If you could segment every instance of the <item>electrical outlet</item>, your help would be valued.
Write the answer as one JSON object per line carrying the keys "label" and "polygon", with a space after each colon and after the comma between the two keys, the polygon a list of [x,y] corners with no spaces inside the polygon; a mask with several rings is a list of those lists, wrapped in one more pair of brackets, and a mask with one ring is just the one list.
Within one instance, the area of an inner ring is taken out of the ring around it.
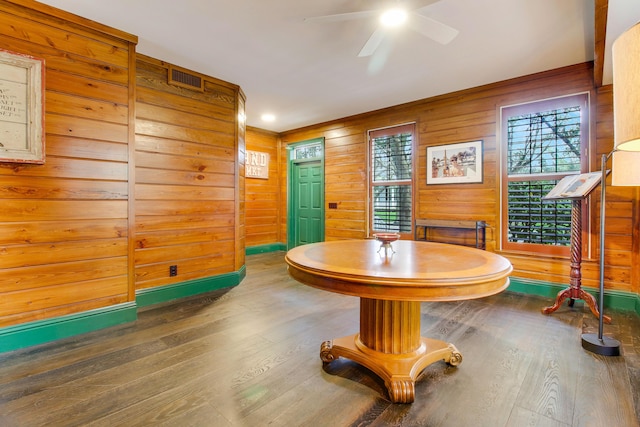
{"label": "electrical outlet", "polygon": [[177,265],[171,265],[169,269],[169,271],[170,277],[177,276]]}

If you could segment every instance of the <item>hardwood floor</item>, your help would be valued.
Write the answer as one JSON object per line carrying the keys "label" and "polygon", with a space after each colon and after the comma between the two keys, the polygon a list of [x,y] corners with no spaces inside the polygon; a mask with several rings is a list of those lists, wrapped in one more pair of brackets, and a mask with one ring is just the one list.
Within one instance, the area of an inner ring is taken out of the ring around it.
{"label": "hardwood floor", "polygon": [[322,341],[354,333],[358,330],[359,299],[316,290],[288,278],[282,252],[247,256],[247,277],[240,285],[230,290],[145,310],[134,323],[49,344],[0,355],[0,426],[158,426],[551,426],[640,426],[640,319],[633,313],[608,312],[614,319],[605,331],[623,343],[622,357],[601,357],[581,349],[580,334],[597,330],[597,320],[579,300],[572,309],[565,305],[552,315],[542,315],[539,310],[553,301],[506,292],[486,299],[449,303],[422,303],[422,335],[453,342],[463,355],[463,362],[456,369],[438,361],[424,370],[416,384],[416,398],[413,404],[390,404],[383,384],[373,373],[348,360],[339,359],[323,367],[318,354]]}

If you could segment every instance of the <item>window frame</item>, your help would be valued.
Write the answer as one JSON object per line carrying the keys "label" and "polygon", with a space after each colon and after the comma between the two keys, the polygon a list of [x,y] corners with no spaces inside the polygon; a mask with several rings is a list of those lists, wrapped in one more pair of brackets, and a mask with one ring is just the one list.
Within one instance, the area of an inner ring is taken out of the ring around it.
{"label": "window frame", "polygon": [[[500,107],[501,151],[501,204],[500,208],[501,228],[501,249],[506,251],[523,252],[569,257],[571,250],[570,245],[566,246],[548,244],[508,242],[509,229],[508,213],[508,182],[526,181],[559,180],[565,176],[588,172],[589,168],[590,126],[591,115],[590,108],[590,92],[585,92],[579,93],[514,105]],[[580,106],[581,117],[580,122],[580,171],[563,173],[559,172],[544,174],[537,174],[519,175],[510,179],[508,172],[509,143],[508,138],[508,122],[510,117],[571,107],[576,105]],[[588,204],[583,201],[581,212],[582,225],[586,226],[588,217]]]}
{"label": "window frame", "polygon": [[[416,167],[417,163],[417,127],[415,122],[412,122],[383,128],[374,129],[367,131],[368,183],[368,236],[372,235],[379,232],[390,232],[386,230],[378,230],[374,229],[374,212],[375,204],[373,199],[374,193],[374,187],[394,185],[410,186],[411,200],[410,225],[410,230],[406,232],[399,232],[401,239],[413,239],[414,229],[416,202],[416,185],[415,185],[417,173]],[[397,135],[403,133],[411,133],[412,137],[411,150],[411,179],[392,181],[374,181],[374,173],[373,160],[374,151],[372,146],[374,138]]]}

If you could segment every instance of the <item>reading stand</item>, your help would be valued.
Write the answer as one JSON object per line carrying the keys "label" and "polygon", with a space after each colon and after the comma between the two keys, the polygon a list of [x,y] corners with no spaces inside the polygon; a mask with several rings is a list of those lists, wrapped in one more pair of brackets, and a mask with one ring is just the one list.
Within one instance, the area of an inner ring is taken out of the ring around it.
{"label": "reading stand", "polygon": [[[542,309],[542,313],[549,314],[557,310],[568,297],[568,305],[572,307],[575,299],[581,299],[587,304],[593,314],[598,318],[600,317],[595,298],[589,293],[583,290],[581,286],[582,237],[582,202],[601,180],[601,172],[595,172],[565,177],[541,200],[550,201],[562,199],[572,199],[571,222],[571,240],[570,287],[559,292],[553,305]],[[611,318],[603,314],[603,322],[611,323]]]}

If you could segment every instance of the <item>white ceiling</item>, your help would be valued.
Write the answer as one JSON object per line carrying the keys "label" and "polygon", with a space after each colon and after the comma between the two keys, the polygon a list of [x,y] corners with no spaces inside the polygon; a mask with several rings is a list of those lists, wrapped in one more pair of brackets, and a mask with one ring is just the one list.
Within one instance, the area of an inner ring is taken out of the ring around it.
{"label": "white ceiling", "polygon": [[[376,26],[375,19],[337,22],[304,22],[309,17],[376,8],[381,0],[42,0],[42,2],[127,32],[139,36],[137,52],[239,85],[247,96],[246,109],[248,125],[279,132],[524,75],[592,60],[594,56],[594,0],[441,0],[420,9],[420,13],[457,29],[461,32],[450,44],[443,46],[413,31],[404,30],[393,37],[392,42],[381,46],[372,57],[362,58],[356,56]],[[610,10],[631,9],[633,13],[620,12],[624,20],[619,31],[640,20],[640,0],[610,0]],[[260,116],[267,112],[274,114],[277,120],[270,123],[261,122]],[[605,81],[611,73],[604,69]]]}

